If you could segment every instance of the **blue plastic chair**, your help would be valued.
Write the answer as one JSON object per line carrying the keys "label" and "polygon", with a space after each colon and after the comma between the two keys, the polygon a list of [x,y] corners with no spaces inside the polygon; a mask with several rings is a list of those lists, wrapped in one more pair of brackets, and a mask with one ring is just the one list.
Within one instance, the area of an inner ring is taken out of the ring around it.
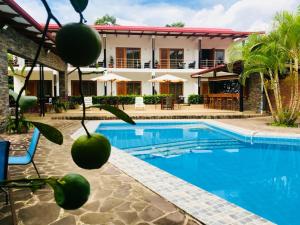
{"label": "blue plastic chair", "polygon": [[[7,176],[8,160],[10,142],[6,141],[0,141],[0,181],[3,181],[7,179]],[[1,186],[1,188],[0,190],[4,192],[6,196],[6,203],[8,203],[8,194],[6,190],[4,190]]]}
{"label": "blue plastic chair", "polygon": [[37,173],[38,177],[40,177],[40,175],[36,166],[33,160],[34,156],[34,155],[36,151],[40,136],[40,131],[36,128],[35,128],[31,139],[30,144],[26,151],[26,153],[25,155],[17,156],[9,156],[8,161],[8,165],[28,165],[26,164],[32,163]]}

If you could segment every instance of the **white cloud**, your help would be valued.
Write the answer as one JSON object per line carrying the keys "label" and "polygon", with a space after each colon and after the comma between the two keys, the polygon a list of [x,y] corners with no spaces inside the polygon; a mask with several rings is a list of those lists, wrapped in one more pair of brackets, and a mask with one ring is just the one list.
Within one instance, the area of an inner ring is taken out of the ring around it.
{"label": "white cloud", "polygon": [[[87,9],[84,13],[89,22],[92,23],[98,17],[108,14],[116,16],[118,24],[129,25],[151,25],[160,26],[177,21],[183,21],[187,26],[202,27],[217,27],[230,28],[238,30],[262,30],[269,29],[273,17],[276,12],[282,10],[295,10],[300,0],[238,0],[229,7],[225,4],[216,4],[212,7],[206,8],[192,8],[164,3],[142,4],[137,0],[95,0],[91,1]],[[68,3],[68,1],[55,1],[55,6],[52,2],[53,11],[61,21],[66,22],[77,20],[78,17]],[[32,16],[40,22],[45,21],[46,15],[42,9],[38,0],[17,0]]]}

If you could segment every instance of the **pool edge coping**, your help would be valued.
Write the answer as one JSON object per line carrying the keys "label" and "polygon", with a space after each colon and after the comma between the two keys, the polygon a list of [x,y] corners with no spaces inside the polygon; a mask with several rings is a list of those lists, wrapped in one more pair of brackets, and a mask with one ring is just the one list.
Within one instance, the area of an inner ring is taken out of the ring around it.
{"label": "pool edge coping", "polygon": [[[164,198],[196,219],[205,224],[273,224],[272,222],[224,199],[204,190],[150,164],[127,153],[115,147],[112,147],[112,154],[109,160],[109,162],[139,182],[143,185]],[[219,128],[228,130],[239,134],[245,136],[251,135],[251,130],[249,130],[226,124],[219,121],[209,120],[194,119],[186,121],[204,122],[211,126],[211,123]],[[111,121],[107,120],[103,121],[94,120],[96,121],[89,121],[85,124],[89,130],[94,132],[101,122],[110,122],[117,123],[121,121]],[[84,133],[84,129],[80,128],[71,135],[71,138],[75,139]],[[156,120],[152,121],[173,121],[174,123],[174,120]],[[140,121],[151,122],[148,120],[138,120]],[[175,121],[182,121],[184,120],[175,120]],[[129,160],[131,164],[127,164]]]}

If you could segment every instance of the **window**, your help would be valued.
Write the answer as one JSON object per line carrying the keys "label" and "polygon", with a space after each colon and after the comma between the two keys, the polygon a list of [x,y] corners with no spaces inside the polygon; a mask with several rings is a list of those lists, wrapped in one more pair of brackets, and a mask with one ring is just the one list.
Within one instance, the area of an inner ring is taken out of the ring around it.
{"label": "window", "polygon": [[215,50],[215,58],[217,66],[219,64],[225,63],[224,62],[225,54],[224,50]]}
{"label": "window", "polygon": [[139,48],[123,48],[120,47],[116,48],[116,64],[117,68],[141,68],[141,49]]}
{"label": "window", "polygon": [[[36,80],[29,80],[29,82],[26,89],[26,95],[36,96],[39,97],[40,95],[40,81]],[[50,80],[44,80],[43,83],[43,92],[45,97],[51,97],[52,95],[52,81]]]}
{"label": "window", "polygon": [[131,82],[127,82],[127,95],[141,95],[141,82],[139,81],[129,81]]}
{"label": "window", "polygon": [[160,67],[162,68],[173,69],[177,69],[182,68],[182,66],[184,62],[184,49],[171,49],[163,48],[161,49],[160,50]]}
{"label": "window", "polygon": [[127,82],[117,82],[117,95],[141,95],[142,91],[141,90],[141,81],[129,81]]}
{"label": "window", "polygon": [[226,52],[222,49],[202,49],[201,52],[201,63],[200,61],[201,68],[204,68],[213,67],[217,65],[222,64],[224,63],[225,53]]}
{"label": "window", "polygon": [[183,83],[181,82],[177,82],[179,83],[160,83],[160,94],[172,94],[177,97],[181,95],[183,95]]}
{"label": "window", "polygon": [[[97,82],[95,81],[82,81],[82,86],[83,94],[86,96],[96,96],[97,94]],[[71,90],[72,96],[79,96],[80,94],[80,90],[79,81],[72,80],[71,83]]]}

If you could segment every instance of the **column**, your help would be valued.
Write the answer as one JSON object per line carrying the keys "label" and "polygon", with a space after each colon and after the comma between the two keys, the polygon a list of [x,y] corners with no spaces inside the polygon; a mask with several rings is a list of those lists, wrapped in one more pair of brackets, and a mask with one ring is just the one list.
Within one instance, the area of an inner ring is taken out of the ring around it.
{"label": "column", "polygon": [[151,39],[152,41],[152,68],[155,68],[155,36],[153,35]]}
{"label": "column", "polygon": [[68,79],[67,70],[65,71],[59,71],[59,96],[62,97],[67,98],[68,96]]}
{"label": "column", "polygon": [[198,40],[198,68],[200,69],[201,68],[202,54],[202,39],[201,36]]}
{"label": "column", "polygon": [[8,69],[7,54],[6,49],[4,49],[1,45],[0,52],[0,106],[1,104],[0,111],[0,130],[3,131],[5,130],[6,122],[6,118],[9,114],[9,97],[8,78]]}
{"label": "column", "polygon": [[103,67],[106,68],[107,68],[107,50],[106,52],[107,46],[107,38],[106,34],[103,34],[103,55],[104,53],[103,60]]}

